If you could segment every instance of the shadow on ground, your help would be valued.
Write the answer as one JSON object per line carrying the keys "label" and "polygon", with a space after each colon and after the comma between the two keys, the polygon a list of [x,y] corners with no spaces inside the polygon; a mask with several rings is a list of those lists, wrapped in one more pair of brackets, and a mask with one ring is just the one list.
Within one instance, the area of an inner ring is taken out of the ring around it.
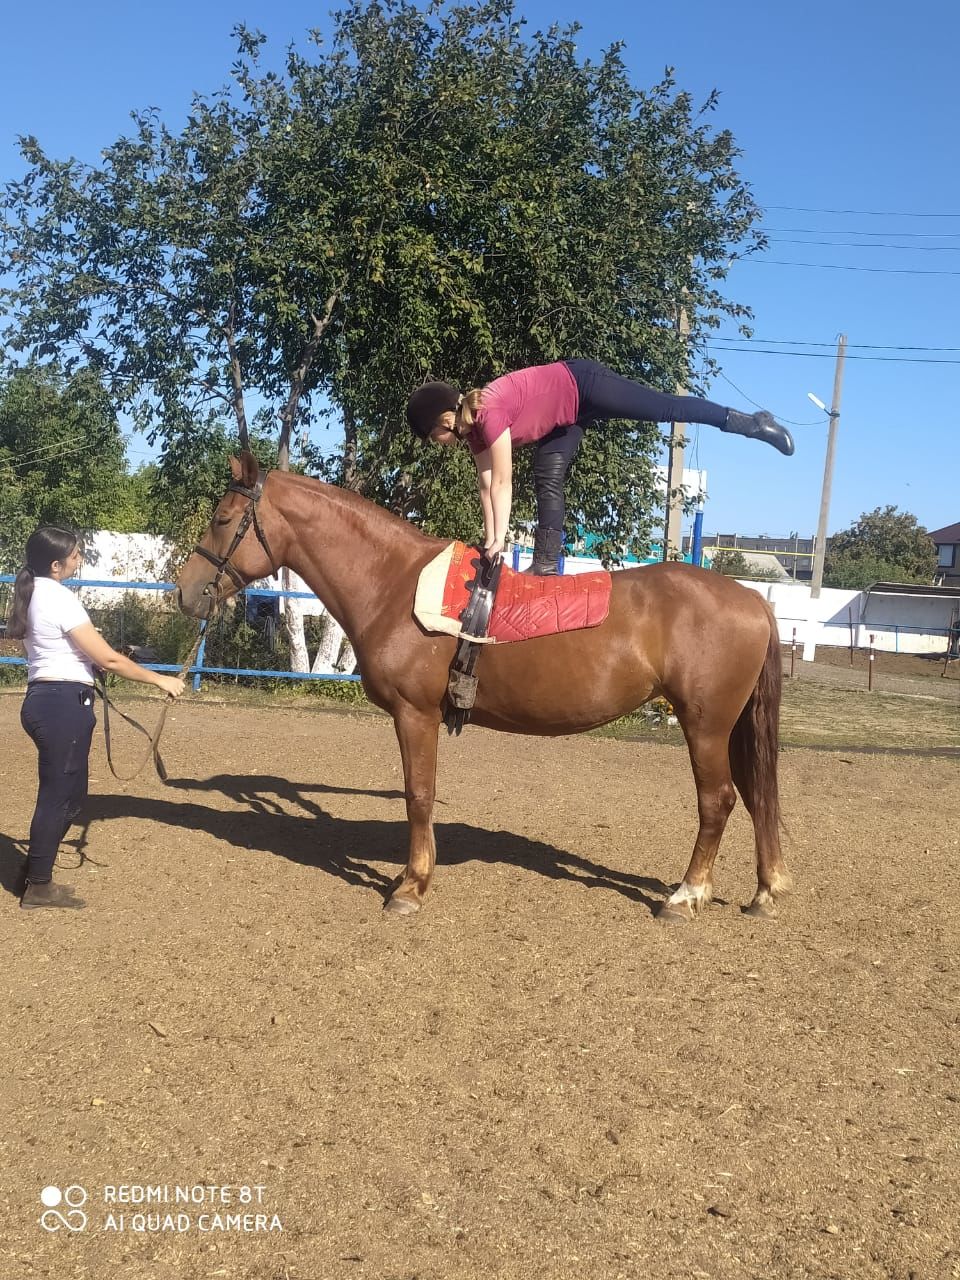
{"label": "shadow on ground", "polygon": [[[189,801],[134,795],[100,795],[89,798],[86,815],[89,824],[132,818],[204,833],[235,847],[266,853],[321,870],[387,898],[397,880],[371,864],[387,862],[401,867],[406,863],[407,825],[405,821],[350,820],[329,815],[311,798],[318,793],[348,793],[402,800],[403,792],[332,788],[265,776],[220,775],[204,780],[175,779],[169,783],[174,790],[216,791],[229,798],[236,807],[223,809]],[[440,823],[435,826],[440,864],[449,866],[469,862],[513,865],[552,879],[571,879],[586,887],[614,891],[655,911],[673,890],[658,878],[633,875],[512,832],[489,830],[463,823]],[[307,812],[290,812],[289,806],[298,806]]]}

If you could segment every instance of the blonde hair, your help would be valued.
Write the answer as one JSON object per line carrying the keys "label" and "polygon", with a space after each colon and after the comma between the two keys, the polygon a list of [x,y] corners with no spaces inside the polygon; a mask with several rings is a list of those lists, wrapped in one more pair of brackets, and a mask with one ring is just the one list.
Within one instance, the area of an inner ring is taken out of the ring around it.
{"label": "blonde hair", "polygon": [[468,429],[472,429],[476,422],[476,415],[481,405],[483,393],[483,389],[473,389],[463,395],[457,410],[457,417]]}

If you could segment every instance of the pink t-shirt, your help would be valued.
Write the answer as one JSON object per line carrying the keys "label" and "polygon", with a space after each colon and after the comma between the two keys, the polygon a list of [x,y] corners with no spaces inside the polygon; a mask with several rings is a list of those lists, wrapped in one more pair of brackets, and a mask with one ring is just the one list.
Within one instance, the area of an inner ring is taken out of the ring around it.
{"label": "pink t-shirt", "polygon": [[488,447],[509,428],[513,445],[527,445],[537,442],[557,427],[575,424],[578,415],[579,398],[577,385],[565,362],[554,363],[527,368],[498,378],[486,386],[474,427],[466,438],[473,453],[478,454]]}

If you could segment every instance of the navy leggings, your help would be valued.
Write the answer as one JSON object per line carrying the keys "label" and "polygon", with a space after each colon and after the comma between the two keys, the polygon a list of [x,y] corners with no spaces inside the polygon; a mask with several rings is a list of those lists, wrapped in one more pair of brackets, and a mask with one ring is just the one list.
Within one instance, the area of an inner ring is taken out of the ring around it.
{"label": "navy leggings", "polygon": [[594,360],[573,359],[564,362],[576,381],[579,395],[579,410],[576,424],[557,427],[537,444],[533,464],[538,508],[538,523],[541,527],[562,530],[565,515],[564,486],[566,475],[584,435],[584,428],[592,422],[613,418],[655,422],[695,422],[720,427],[726,424],[728,409],[719,404],[694,397],[663,394],[642,384],[623,377]]}
{"label": "navy leggings", "polygon": [[89,751],[96,721],[94,707],[94,689],[92,685],[65,681],[39,681],[29,684],[21,711],[21,724],[38,749],[39,788],[35,812],[31,823],[27,877],[33,883],[50,882],[59,845],[69,825],[78,815],[87,797]]}

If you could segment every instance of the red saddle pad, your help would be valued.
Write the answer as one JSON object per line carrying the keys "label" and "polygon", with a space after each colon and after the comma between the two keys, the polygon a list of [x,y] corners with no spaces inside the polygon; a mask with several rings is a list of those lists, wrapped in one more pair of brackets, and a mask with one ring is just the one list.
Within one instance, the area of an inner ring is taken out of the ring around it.
{"label": "red saddle pad", "polygon": [[[608,614],[611,589],[611,574],[606,571],[544,577],[520,573],[504,565],[488,631],[488,638],[501,643],[523,640],[600,625]],[[442,613],[445,618],[458,619],[469,601],[480,557],[477,549],[458,542],[453,547],[443,592]]]}

